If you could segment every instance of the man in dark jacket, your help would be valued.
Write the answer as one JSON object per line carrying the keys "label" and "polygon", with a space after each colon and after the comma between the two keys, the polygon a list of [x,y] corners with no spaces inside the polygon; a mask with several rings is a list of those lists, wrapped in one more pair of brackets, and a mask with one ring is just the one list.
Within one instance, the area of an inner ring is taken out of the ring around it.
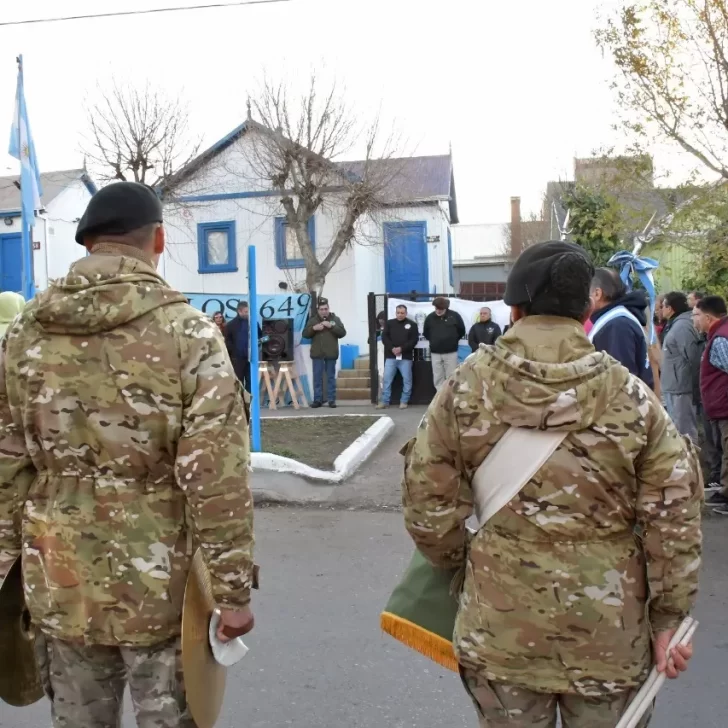
{"label": "man in dark jacket", "polygon": [[487,307],[480,308],[480,320],[471,327],[468,338],[468,342],[473,353],[479,348],[480,344],[491,345],[502,335],[500,326],[491,320],[491,310]]}
{"label": "man in dark jacket", "polygon": [[403,388],[400,403],[400,409],[407,409],[412,390],[413,379],[412,375],[414,350],[419,340],[419,331],[416,323],[407,317],[407,308],[404,304],[396,307],[396,317],[386,322],[382,332],[382,339],[385,357],[382,397],[381,401],[377,408],[382,409],[389,406],[391,398],[391,389],[397,370],[401,374],[403,381]]}
{"label": "man in dark jacket", "polygon": [[449,310],[450,300],[444,297],[438,297],[433,300],[434,311],[427,316],[423,328],[424,338],[428,340],[430,346],[434,385],[437,390],[452,374],[458,366],[458,351],[459,341],[465,337],[465,326],[461,316],[457,312]]}
{"label": "man in dark jacket", "polygon": [[322,407],[323,399],[323,379],[326,374],[329,407],[336,408],[336,362],[339,357],[339,340],[346,335],[345,327],[339,318],[334,314],[330,312],[328,298],[319,298],[317,310],[317,314],[310,318],[302,334],[303,338],[311,339],[311,356],[313,367],[314,391],[314,400],[310,407],[317,408]]}
{"label": "man in dark jacket", "polygon": [[[250,344],[249,313],[249,306],[247,302],[239,301],[237,309],[237,317],[226,325],[224,334],[226,346],[234,367],[236,375],[245,389],[251,393]],[[261,326],[258,326],[259,337],[262,337]]]}
{"label": "man in dark jacket", "polygon": [[698,441],[697,416],[694,400],[695,377],[698,376],[700,359],[698,333],[692,323],[692,313],[689,309],[686,295],[681,292],[671,292],[666,294],[663,303],[663,317],[668,319],[664,337],[661,376],[661,384],[667,410],[680,433],[689,437],[696,443]]}
{"label": "man in dark jacket", "polygon": [[591,297],[594,307],[591,319],[593,326],[588,336],[597,350],[606,352],[652,388],[654,388],[654,379],[648,357],[648,347],[644,328],[647,322],[646,313],[648,305],[645,293],[639,290],[628,292],[617,271],[606,268],[597,268],[591,286]]}

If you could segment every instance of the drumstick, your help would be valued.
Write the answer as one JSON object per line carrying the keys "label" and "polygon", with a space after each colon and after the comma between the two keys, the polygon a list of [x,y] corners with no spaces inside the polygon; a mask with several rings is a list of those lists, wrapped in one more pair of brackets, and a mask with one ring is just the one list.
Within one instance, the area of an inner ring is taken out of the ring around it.
{"label": "drumstick", "polygon": [[[615,728],[636,728],[640,721],[651,705],[666,678],[665,673],[658,673],[654,667],[647,680],[632,701]],[[698,626],[698,622],[690,617],[686,617],[676,632],[669,644],[667,652],[668,660],[672,650],[678,645],[683,646],[689,644]]]}

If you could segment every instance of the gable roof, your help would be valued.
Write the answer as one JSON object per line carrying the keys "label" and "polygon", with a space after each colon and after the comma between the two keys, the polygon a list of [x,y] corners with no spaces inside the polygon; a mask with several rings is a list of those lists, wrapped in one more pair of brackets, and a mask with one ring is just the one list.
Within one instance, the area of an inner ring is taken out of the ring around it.
{"label": "gable roof", "polygon": [[[450,208],[450,219],[453,224],[458,224],[457,202],[455,190],[453,167],[451,154],[442,155],[387,159],[369,161],[373,174],[390,175],[382,193],[388,205],[398,205],[439,201],[448,201]],[[335,163],[337,167],[347,174],[362,177],[366,162],[361,161]]]}
{"label": "gable roof", "polygon": [[206,164],[231,145],[251,128],[267,129],[251,119],[248,119],[241,124],[211,146],[199,154],[187,164],[164,181],[163,187],[159,190],[162,196],[169,191],[191,177]]}
{"label": "gable roof", "polygon": [[[458,222],[457,208],[452,161],[451,155],[414,157],[395,159],[373,160],[369,163],[383,167],[381,174],[389,173],[387,167],[392,167],[391,174],[392,178],[386,186],[384,193],[387,203],[392,205],[418,203],[448,200],[450,205],[450,217],[453,224]],[[247,119],[243,123],[201,153],[166,181],[162,194],[170,190],[195,174],[205,165],[230,146],[247,132],[253,130],[269,133],[270,129],[252,119]],[[365,161],[344,162],[331,163],[333,168],[340,172],[349,179],[363,176]]]}
{"label": "gable roof", "polygon": [[[41,201],[43,208],[47,208],[49,204],[74,182],[79,180],[83,182],[91,195],[96,194],[97,188],[95,184],[83,169],[75,169],[41,173],[40,177],[42,190]],[[12,212],[17,211],[19,216],[21,207],[20,182],[19,175],[0,177],[0,212]]]}

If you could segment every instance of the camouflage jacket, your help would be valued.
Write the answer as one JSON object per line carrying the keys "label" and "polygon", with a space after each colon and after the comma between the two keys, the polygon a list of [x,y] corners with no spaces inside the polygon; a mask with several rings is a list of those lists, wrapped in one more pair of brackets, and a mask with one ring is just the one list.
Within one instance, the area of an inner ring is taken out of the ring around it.
{"label": "camouflage jacket", "polygon": [[[493,680],[543,692],[600,695],[626,690],[642,682],[651,666],[650,630],[672,629],[690,612],[696,598],[701,552],[702,482],[695,449],[676,429],[651,390],[607,354],[595,352],[579,323],[557,318],[529,316],[513,327],[492,346],[483,346],[463,363],[435,398],[407,450],[403,494],[406,525],[417,546],[436,566],[465,568],[465,582],[453,641],[461,663]],[[473,511],[471,477],[509,426],[567,430],[563,443],[520,493],[469,541],[464,524]]]}
{"label": "camouflage jacket", "polygon": [[190,563],[191,544],[200,544],[211,573],[214,595],[220,605],[238,609],[248,604],[252,578],[253,508],[248,482],[249,442],[244,400],[218,328],[165,283],[139,251],[123,246],[102,245],[91,255],[74,263],[68,276],[31,301],[3,340],[0,364],[0,577],[22,548],[25,595],[34,622],[49,636],[88,644],[145,646],[179,634],[183,591]]}

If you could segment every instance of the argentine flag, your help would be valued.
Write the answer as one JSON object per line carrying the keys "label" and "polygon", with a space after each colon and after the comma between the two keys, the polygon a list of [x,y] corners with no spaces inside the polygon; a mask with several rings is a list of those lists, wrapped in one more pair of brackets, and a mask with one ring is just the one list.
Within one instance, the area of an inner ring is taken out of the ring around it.
{"label": "argentine flag", "polygon": [[39,170],[34,145],[31,134],[24,94],[22,58],[20,56],[15,109],[10,139],[9,154],[21,161],[21,199],[23,223],[29,227],[33,226],[36,212],[41,209],[41,187]]}

